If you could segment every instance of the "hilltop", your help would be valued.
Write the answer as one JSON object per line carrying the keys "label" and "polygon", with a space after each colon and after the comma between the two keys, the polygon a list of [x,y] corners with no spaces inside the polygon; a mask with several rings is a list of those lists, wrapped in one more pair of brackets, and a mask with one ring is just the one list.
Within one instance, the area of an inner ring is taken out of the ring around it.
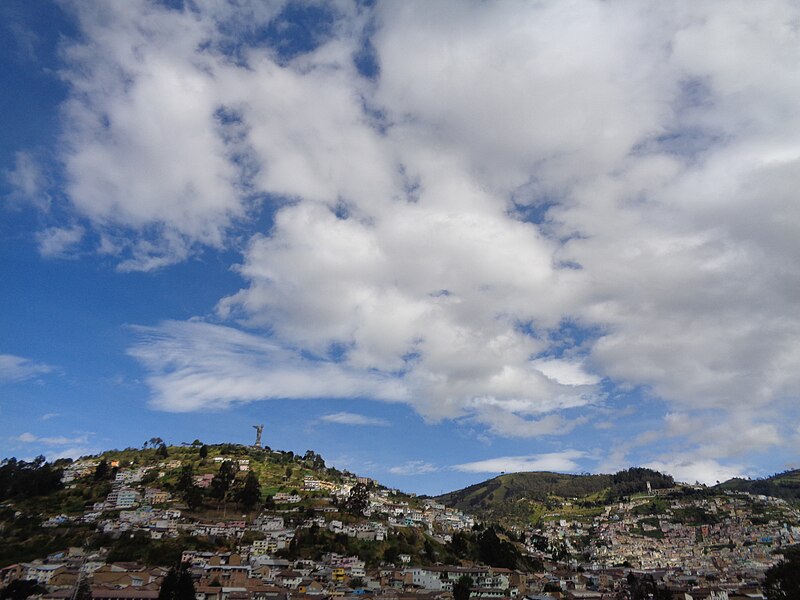
{"label": "hilltop", "polygon": [[536,563],[521,555],[521,544],[513,542],[502,528],[477,526],[474,519],[458,510],[383,486],[374,480],[326,466],[324,458],[309,449],[305,454],[232,444],[168,446],[155,437],[139,449],[111,450],[92,456],[46,463],[43,458],[30,462],[9,459],[0,463],[0,528],[5,542],[0,549],[0,565],[27,560],[68,547],[105,548],[107,561],[140,561],[154,566],[175,563],[184,551],[233,551],[246,547],[251,554],[270,553],[288,559],[314,559],[331,552],[357,556],[367,565],[398,562],[400,556],[417,564],[474,562],[478,560],[495,567],[528,568]]}
{"label": "hilltop", "polygon": [[671,488],[676,484],[671,477],[650,469],[632,468],[612,474],[593,474],[577,475],[548,472],[526,472],[505,474],[471,486],[436,497],[438,501],[484,518],[495,520],[524,521],[535,520],[561,500],[575,500],[582,508],[592,508],[605,505],[626,496],[647,491],[647,483],[653,489]]}
{"label": "hilltop", "polygon": [[[258,600],[265,584],[293,594],[311,590],[333,596],[349,595],[357,587],[383,592],[450,592],[465,573],[475,577],[473,589],[487,599],[565,589],[578,571],[604,569],[605,585],[599,579],[591,585],[616,590],[638,587],[624,569],[672,570],[659,586],[672,587],[686,574],[707,573],[699,587],[724,583],[750,590],[800,537],[800,512],[787,501],[732,489],[741,479],[717,487],[675,485],[671,477],[648,469],[635,468],[604,475],[567,475],[545,472],[507,474],[437,498],[418,497],[387,488],[370,479],[328,467],[322,457],[310,450],[303,454],[233,444],[168,446],[156,437],[139,449],[113,450],[75,460],[0,461],[0,579],[18,587],[47,583],[48,600],[59,600],[70,586],[77,585],[84,566],[91,566],[92,593],[107,594],[106,585],[138,581],[157,586],[171,565],[186,561],[204,594],[215,594],[233,583],[221,576],[229,568],[249,600]],[[798,473],[792,472],[750,484],[792,490]],[[153,599],[157,587],[150,587],[146,600]]]}
{"label": "hilltop", "polygon": [[794,503],[800,503],[800,469],[795,469],[776,474],[766,478],[753,480],[740,478],[733,478],[715,486],[715,489],[740,491],[760,495],[781,498]]}

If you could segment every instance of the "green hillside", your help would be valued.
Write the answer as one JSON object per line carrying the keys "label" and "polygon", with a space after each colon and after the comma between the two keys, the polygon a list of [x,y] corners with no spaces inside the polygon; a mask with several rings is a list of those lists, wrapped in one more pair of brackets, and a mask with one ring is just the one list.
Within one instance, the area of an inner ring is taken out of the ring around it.
{"label": "green hillside", "polygon": [[435,499],[445,504],[487,519],[514,521],[536,521],[548,511],[562,505],[561,500],[570,499],[575,500],[571,510],[576,513],[590,512],[617,499],[646,491],[648,481],[653,489],[673,487],[674,482],[671,477],[649,469],[633,468],[613,474],[593,474],[577,475],[548,472],[528,472],[505,474],[469,487],[439,496]]}
{"label": "green hillside", "polygon": [[750,480],[752,479],[733,478],[714,487],[718,490],[733,490],[747,492],[754,494],[777,497],[795,503],[800,503],[800,469],[786,471],[763,479]]}

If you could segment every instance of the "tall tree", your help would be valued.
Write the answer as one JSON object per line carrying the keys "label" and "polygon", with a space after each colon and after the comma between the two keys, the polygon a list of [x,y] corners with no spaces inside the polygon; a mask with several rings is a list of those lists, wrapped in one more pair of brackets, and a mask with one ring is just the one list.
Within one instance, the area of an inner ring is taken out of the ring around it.
{"label": "tall tree", "polygon": [[191,464],[187,464],[182,467],[180,475],[175,485],[176,489],[177,490],[184,493],[193,486],[193,468]]}
{"label": "tall tree", "polygon": [[30,596],[35,595],[40,595],[47,590],[35,580],[14,580],[0,591],[0,600],[24,600]]}
{"label": "tall tree", "polygon": [[172,566],[162,582],[159,592],[158,600],[195,600],[195,586],[190,572],[188,563],[182,563],[180,566]]}
{"label": "tall tree", "polygon": [[238,494],[238,501],[242,503],[246,508],[250,509],[260,501],[261,495],[261,487],[257,476],[251,471],[249,471],[243,486]]}
{"label": "tall tree", "polygon": [[469,600],[471,594],[471,590],[473,586],[473,580],[469,575],[464,575],[457,580],[453,587],[453,592],[454,600]]}
{"label": "tall tree", "polygon": [[203,506],[204,495],[202,489],[192,484],[184,493],[183,498],[190,510],[195,510]]}
{"label": "tall tree", "polygon": [[88,581],[85,577],[81,577],[78,583],[74,598],[74,600],[92,600],[93,597],[90,585]]}
{"label": "tall tree", "polygon": [[211,481],[211,495],[216,499],[220,501],[224,500],[235,478],[236,472],[236,467],[232,461],[226,461],[221,464],[218,472]]}
{"label": "tall tree", "polygon": [[764,582],[764,592],[769,600],[795,600],[800,598],[800,546],[795,546],[786,550],[784,553],[785,558],[774,566],[767,570]]}
{"label": "tall tree", "polygon": [[105,480],[109,477],[110,471],[109,463],[103,458],[98,464],[95,470],[94,475],[94,479],[97,481]]}
{"label": "tall tree", "polygon": [[362,515],[368,506],[369,504],[369,492],[366,486],[362,483],[357,483],[351,490],[346,503],[346,509],[354,515]]}

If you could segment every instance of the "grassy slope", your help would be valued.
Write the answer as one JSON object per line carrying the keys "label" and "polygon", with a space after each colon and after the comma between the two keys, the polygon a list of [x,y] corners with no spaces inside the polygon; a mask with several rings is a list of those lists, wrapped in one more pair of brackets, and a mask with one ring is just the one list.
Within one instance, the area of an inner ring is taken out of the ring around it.
{"label": "grassy slope", "polygon": [[[529,521],[536,521],[547,515],[552,506],[548,506],[548,498],[578,498],[591,502],[596,501],[603,502],[612,484],[611,475],[571,475],[548,472],[530,472],[503,475],[469,487],[437,497],[437,500],[451,506],[489,518],[494,518]],[[595,509],[574,507],[571,511],[578,517],[584,512],[595,514]]]}
{"label": "grassy slope", "polygon": [[800,469],[793,470],[774,475],[765,479],[753,480],[737,478],[731,479],[715,486],[716,489],[725,490],[734,490],[748,492],[755,494],[763,494],[785,499],[794,503],[800,503]]}

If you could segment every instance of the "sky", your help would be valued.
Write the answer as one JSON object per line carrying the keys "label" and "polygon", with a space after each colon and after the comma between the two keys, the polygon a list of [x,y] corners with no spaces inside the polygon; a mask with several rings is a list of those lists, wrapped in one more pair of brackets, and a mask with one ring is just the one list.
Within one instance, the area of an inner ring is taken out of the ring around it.
{"label": "sky", "polygon": [[659,1],[368,1],[126,0],[11,0],[0,3],[0,436],[0,457],[75,457],[150,440],[253,443],[253,424],[264,424],[263,442],[274,449],[320,452],[327,462],[410,492],[438,494],[511,471],[611,472],[632,466],[655,468],[690,483],[762,476],[800,466],[800,5],[790,0]]}

